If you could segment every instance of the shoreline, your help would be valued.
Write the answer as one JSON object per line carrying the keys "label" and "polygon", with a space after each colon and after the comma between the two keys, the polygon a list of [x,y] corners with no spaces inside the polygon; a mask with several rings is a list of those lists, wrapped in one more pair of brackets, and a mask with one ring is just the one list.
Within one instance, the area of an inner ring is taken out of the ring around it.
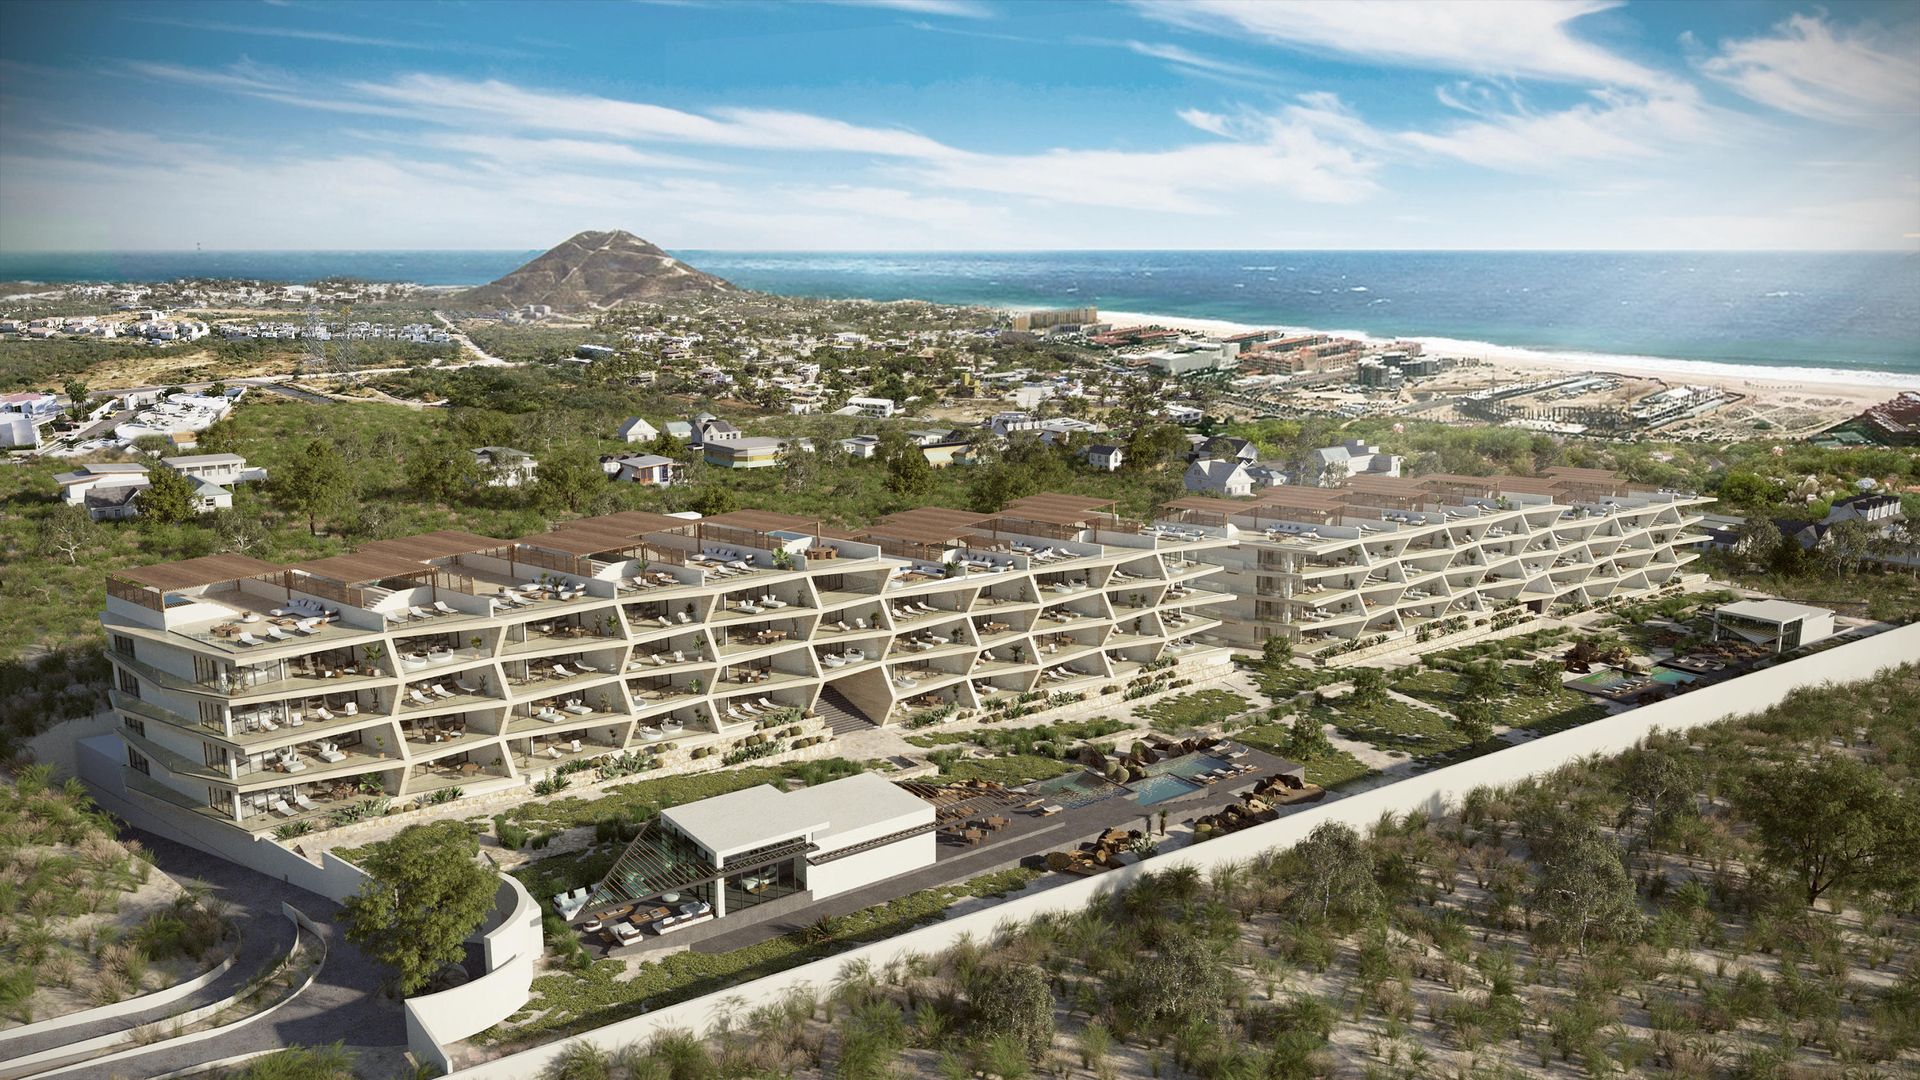
{"label": "shoreline", "polygon": [[1795,366],[1774,366],[1561,350],[1546,350],[1429,336],[1380,337],[1361,332],[1270,324],[1247,324],[1224,320],[1102,309],[1101,321],[1119,324],[1153,325],[1208,334],[1228,335],[1266,329],[1354,338],[1375,345],[1397,340],[1417,342],[1430,354],[1479,359],[1506,370],[1604,371],[1687,384],[1714,385],[1747,393],[1783,391],[1848,398],[1869,404],[1878,403],[1905,389],[1920,389],[1920,374]]}

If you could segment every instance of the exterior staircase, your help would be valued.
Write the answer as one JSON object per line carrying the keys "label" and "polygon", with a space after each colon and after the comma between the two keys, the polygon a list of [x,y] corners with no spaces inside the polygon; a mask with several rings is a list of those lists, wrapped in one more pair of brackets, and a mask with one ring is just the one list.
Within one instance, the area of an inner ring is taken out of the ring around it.
{"label": "exterior staircase", "polygon": [[832,686],[825,686],[814,704],[816,715],[827,723],[828,728],[837,736],[850,732],[869,729],[876,725],[869,719],[843,694]]}

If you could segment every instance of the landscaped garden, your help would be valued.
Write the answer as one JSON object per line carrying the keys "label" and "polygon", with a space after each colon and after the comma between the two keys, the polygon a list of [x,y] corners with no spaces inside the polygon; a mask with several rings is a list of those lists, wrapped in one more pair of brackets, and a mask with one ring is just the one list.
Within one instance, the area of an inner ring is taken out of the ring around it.
{"label": "landscaped garden", "polygon": [[1201,689],[1167,697],[1139,709],[1137,714],[1148,720],[1153,730],[1168,735],[1178,735],[1194,729],[1215,725],[1255,707],[1255,703],[1240,694],[1218,689]]}

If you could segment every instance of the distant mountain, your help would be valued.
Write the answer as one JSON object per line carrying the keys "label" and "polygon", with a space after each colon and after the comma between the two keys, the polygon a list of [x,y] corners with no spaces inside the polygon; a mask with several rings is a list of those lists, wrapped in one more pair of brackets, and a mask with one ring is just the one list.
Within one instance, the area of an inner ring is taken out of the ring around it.
{"label": "distant mountain", "polygon": [[622,230],[582,232],[492,283],[460,293],[460,300],[471,305],[517,306],[535,304],[572,309],[603,308],[627,301],[649,301],[693,293],[733,291],[731,283],[686,265],[648,241]]}

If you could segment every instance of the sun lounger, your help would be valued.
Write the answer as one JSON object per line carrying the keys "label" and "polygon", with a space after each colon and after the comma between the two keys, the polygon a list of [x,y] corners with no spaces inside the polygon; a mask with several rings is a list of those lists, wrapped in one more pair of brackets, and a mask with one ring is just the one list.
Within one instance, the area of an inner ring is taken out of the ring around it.
{"label": "sun lounger", "polygon": [[277,816],[290,818],[296,816],[298,812],[287,804],[284,798],[276,797],[268,804],[268,809]]}
{"label": "sun lounger", "polygon": [[442,699],[449,699],[458,695],[446,688],[444,684],[434,684],[427,688],[434,697]]}
{"label": "sun lounger", "polygon": [[668,662],[663,653],[655,653],[650,656],[652,664],[657,667],[668,666]]}
{"label": "sun lounger", "polygon": [[293,636],[287,633],[282,629],[276,626],[266,628],[266,635],[274,641],[286,641],[293,640]]}
{"label": "sun lounger", "polygon": [[565,712],[577,715],[591,715],[594,710],[590,707],[580,703],[576,702],[562,707]]}
{"label": "sun lounger", "polygon": [[260,726],[267,731],[277,731],[280,726],[270,719],[263,717],[260,721]]}
{"label": "sun lounger", "polygon": [[556,663],[551,670],[555,678],[569,678],[573,677],[575,673],[566,668],[564,665]]}
{"label": "sun lounger", "polygon": [[315,711],[315,716],[322,721],[330,721],[336,718],[334,714],[323,706]]}
{"label": "sun lounger", "polygon": [[292,799],[293,804],[303,811],[310,811],[315,809],[316,805],[304,793],[296,793]]}
{"label": "sun lounger", "polygon": [[416,687],[407,689],[407,696],[409,701],[418,705],[429,705],[433,703],[432,700],[422,693],[420,689]]}
{"label": "sun lounger", "polygon": [[683,611],[676,615],[676,621],[681,624],[690,624],[692,620],[691,616],[687,613]]}
{"label": "sun lounger", "polygon": [[451,615],[460,614],[457,610],[446,604],[445,602],[436,600],[432,606],[433,611],[439,614],[446,615]]}
{"label": "sun lounger", "polygon": [[483,693],[482,687],[471,685],[462,680],[456,680],[453,685],[461,692],[468,695],[479,695]]}
{"label": "sun lounger", "polygon": [[409,607],[408,612],[415,620],[425,620],[431,618],[434,613],[416,605]]}
{"label": "sun lounger", "polygon": [[686,662],[683,651],[675,651],[673,654],[673,662],[677,664]]}

